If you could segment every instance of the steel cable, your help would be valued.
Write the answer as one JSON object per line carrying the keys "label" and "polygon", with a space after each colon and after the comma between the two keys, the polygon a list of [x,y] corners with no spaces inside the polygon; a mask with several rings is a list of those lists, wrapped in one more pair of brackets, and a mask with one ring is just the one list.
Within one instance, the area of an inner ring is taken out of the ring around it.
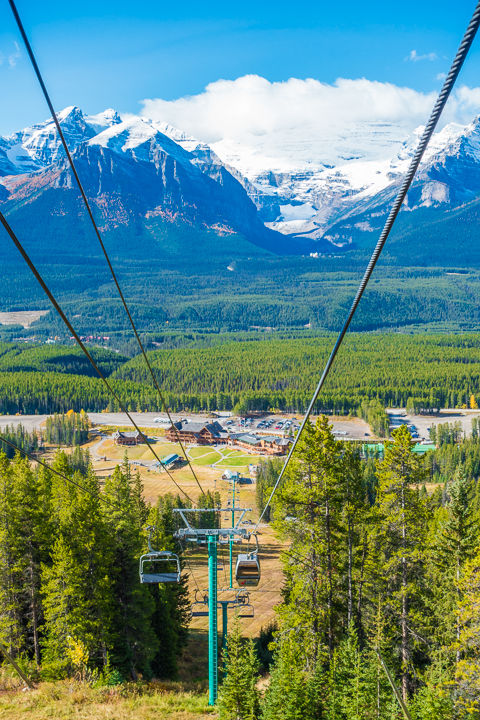
{"label": "steel cable", "polygon": [[178,431],[174,424],[171,416],[139,335],[120,286],[94,217],[88,200],[56,114],[35,57],[18,12],[14,0],[9,0],[9,3],[41,88],[67,157],[98,240],[100,244],[113,279],[142,354],[159,395],[160,399],[174,431],[178,442],[185,456],[195,480],[202,494],[204,493],[182,442]]}
{"label": "steel cable", "polygon": [[415,175],[422,158],[460,71],[467,56],[480,24],[480,2],[478,2],[470,22],[462,40],[451,67],[424,131],[414,156],[397,195],[389,215],[370,260],[344,323],[307,410],[299,430],[293,442],[284,465],[281,471],[266,505],[262,512],[255,528],[257,529],[283,477],[314,407],[315,403],[328,375],[368,283]]}
{"label": "steel cable", "polygon": [[16,236],[2,212],[0,210],[0,221],[9,235],[52,304],[84,353],[112,395],[118,403],[120,408],[124,412],[140,435],[145,437],[146,442],[153,454],[160,464],[165,470],[174,484],[185,496],[189,501],[193,503],[191,499],[178,484],[157,454],[146,436],[144,436],[130,414],[123,404],[115,391],[105,377],[83,343],[51,292],[31,259]]}
{"label": "steel cable", "polygon": [[95,498],[100,500],[111,507],[121,511],[125,510],[118,505],[110,502],[101,494],[94,493],[65,475],[56,470],[46,463],[33,456],[4,437],[0,434],[0,441],[11,447],[13,449],[21,453],[30,460],[39,464],[46,468],[46,469],[60,477],[84,492]]}

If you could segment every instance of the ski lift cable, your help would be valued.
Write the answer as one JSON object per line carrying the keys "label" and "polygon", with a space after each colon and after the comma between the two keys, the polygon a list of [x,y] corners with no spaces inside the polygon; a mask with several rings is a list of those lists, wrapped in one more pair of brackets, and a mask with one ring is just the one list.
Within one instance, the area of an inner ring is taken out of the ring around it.
{"label": "ski lift cable", "polygon": [[[0,221],[9,235],[52,304],[84,353],[87,358],[102,380],[111,394],[118,403],[121,409],[127,416],[137,431],[141,436],[143,434],[122,402],[115,391],[105,377],[94,360],[61,308],[32,261],[13,231],[2,212],[0,210]],[[167,473],[174,484],[185,496],[189,501],[193,503],[192,499],[186,493],[175,480],[172,475],[157,454],[152,445],[144,435],[147,444],[155,457]]]}
{"label": "ski lift cable", "polygon": [[0,442],[2,442],[24,455],[28,459],[37,463],[79,489],[95,498],[100,500],[114,509],[124,511],[124,509],[115,503],[112,503],[105,498],[101,493],[99,494],[94,493],[84,486],[76,482],[62,473],[61,473],[46,463],[32,455],[23,449],[19,447],[1,435],[0,436]]}
{"label": "ski lift cable", "polygon": [[436,126],[472,44],[480,24],[480,0],[474,12],[436,102],[412,160],[397,195],[391,210],[361,281],[345,321],[329,358],[327,362],[298,432],[293,442],[284,465],[280,472],[269,499],[258,520],[254,532],[258,527],[278,488],[288,466],[328,375],[375,267],[415,175]]}
{"label": "ski lift cable", "polygon": [[200,590],[199,586],[196,579],[191,566],[188,559],[187,552],[187,548],[183,546],[182,542],[180,540],[179,543],[182,553],[182,557],[186,562],[191,574],[197,589],[198,590]]}
{"label": "ski lift cable", "polygon": [[136,339],[165,411],[173,428],[179,444],[189,465],[194,478],[202,494],[205,494],[202,488],[181,440],[179,432],[175,426],[161,390],[148,358],[122,291],[94,217],[88,200],[69,149],[39,68],[37,62],[16,7],[14,0],[8,0],[33,67],[51,114],[71,168],[80,191],[81,195],[110,271]]}

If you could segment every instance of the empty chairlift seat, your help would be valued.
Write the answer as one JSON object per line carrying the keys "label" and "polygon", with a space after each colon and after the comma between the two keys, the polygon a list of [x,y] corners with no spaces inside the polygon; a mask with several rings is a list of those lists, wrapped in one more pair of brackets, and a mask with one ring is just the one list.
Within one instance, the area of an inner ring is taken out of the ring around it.
{"label": "empty chairlift seat", "polygon": [[235,575],[236,581],[240,587],[253,587],[257,586],[261,578],[260,565],[257,553],[251,553],[249,554],[239,554],[237,557]]}
{"label": "empty chairlift seat", "polygon": [[158,552],[154,551],[143,555],[140,559],[140,582],[153,584],[166,583],[179,583],[181,576],[180,562],[177,555],[168,551],[162,551]]}
{"label": "empty chairlift seat", "polygon": [[195,591],[195,602],[191,606],[191,617],[205,617],[209,615],[209,611],[208,596],[204,595],[199,601],[198,592],[199,591]]}

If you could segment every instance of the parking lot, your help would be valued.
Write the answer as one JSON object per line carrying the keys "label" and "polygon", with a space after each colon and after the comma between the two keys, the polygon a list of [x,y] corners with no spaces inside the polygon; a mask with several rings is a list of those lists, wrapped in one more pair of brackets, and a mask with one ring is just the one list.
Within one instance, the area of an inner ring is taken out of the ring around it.
{"label": "parking lot", "polygon": [[476,411],[453,409],[449,409],[441,410],[438,415],[408,415],[404,409],[387,409],[386,411],[390,418],[390,431],[404,424],[415,427],[418,436],[413,438],[417,440],[430,440],[428,428],[439,424],[460,422],[463,430],[467,436],[471,434],[471,423],[473,418],[480,417],[480,411]]}

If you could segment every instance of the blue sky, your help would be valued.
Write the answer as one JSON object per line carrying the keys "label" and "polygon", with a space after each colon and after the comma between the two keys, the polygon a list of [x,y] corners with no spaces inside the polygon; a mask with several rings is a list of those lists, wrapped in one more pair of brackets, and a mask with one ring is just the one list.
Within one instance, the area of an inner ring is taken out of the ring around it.
{"label": "blue sky", "polygon": [[[225,3],[216,1],[169,3],[147,0],[140,3],[107,0],[61,3],[56,0],[18,0],[18,8],[57,109],[76,104],[88,113],[96,113],[110,106],[121,112],[139,113],[143,98],[170,100],[201,93],[205,86],[220,79],[233,80],[247,74],[257,74],[272,82],[310,78],[332,84],[338,77],[389,82],[425,93],[440,89],[439,75],[447,70],[476,3],[408,0],[401,3],[353,2],[334,3],[245,1]],[[0,6],[0,89],[1,95],[0,134],[6,134],[47,118],[48,114],[6,1]],[[480,41],[479,37],[461,76],[461,82],[476,88],[480,74]]]}

